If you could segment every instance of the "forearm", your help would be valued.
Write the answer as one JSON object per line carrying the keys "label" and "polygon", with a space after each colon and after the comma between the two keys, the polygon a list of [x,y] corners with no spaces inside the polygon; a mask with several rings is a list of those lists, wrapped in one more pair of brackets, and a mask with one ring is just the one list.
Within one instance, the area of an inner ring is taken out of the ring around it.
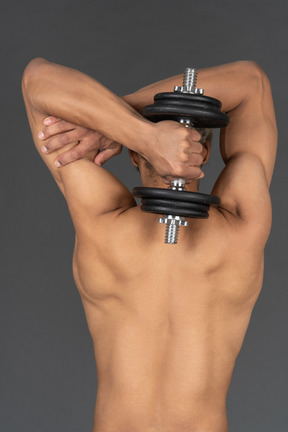
{"label": "forearm", "polygon": [[22,83],[23,92],[31,104],[39,111],[48,115],[53,115],[73,123],[92,129],[97,130],[107,137],[112,139],[139,153],[143,154],[143,149],[152,131],[153,125],[140,116],[133,108],[94,79],[76,70],[55,64],[39,58],[29,63],[24,72]]}
{"label": "forearm", "polygon": [[[199,143],[200,135],[194,130],[190,130],[175,122],[161,122],[154,124],[145,119],[127,103],[115,95],[95,80],[84,74],[75,70],[54,64],[41,59],[35,59],[26,67],[22,81],[23,95],[34,141],[39,151],[45,135],[42,129],[44,118],[48,115],[54,116],[75,124],[100,132],[103,136],[140,154],[152,164],[159,176],[172,178],[183,177],[188,181],[193,181],[202,175],[201,166],[203,159],[202,154],[203,146]],[[52,161],[50,156],[50,169]],[[59,159],[53,163],[59,163]]]}

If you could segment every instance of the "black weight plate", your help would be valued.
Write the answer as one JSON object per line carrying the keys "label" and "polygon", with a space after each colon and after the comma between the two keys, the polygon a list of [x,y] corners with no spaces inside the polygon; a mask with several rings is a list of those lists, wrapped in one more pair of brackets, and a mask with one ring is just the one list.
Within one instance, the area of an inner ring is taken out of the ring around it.
{"label": "black weight plate", "polygon": [[188,215],[186,210],[171,210],[170,207],[161,206],[161,205],[157,206],[153,205],[153,206],[146,205],[142,205],[141,208],[142,211],[159,214],[164,215],[172,215],[184,217],[197,218],[208,218],[210,214],[206,211],[198,210],[190,211]]}
{"label": "black weight plate", "polygon": [[221,101],[215,98],[207,96],[197,94],[193,94],[177,92],[162,92],[164,93],[159,93],[154,96],[154,102],[157,103],[162,100],[162,103],[166,103],[166,101],[169,103],[173,103],[181,105],[200,105],[208,107],[213,105],[215,109],[216,108],[221,109],[222,105]]}
{"label": "black weight plate", "polygon": [[139,187],[135,187],[132,191],[133,195],[140,198],[152,198],[167,199],[190,202],[207,204],[210,205],[220,205],[220,198],[215,196],[200,193],[196,192],[184,191],[180,191],[176,190],[159,188]]}
{"label": "black weight plate", "polygon": [[185,94],[175,92],[173,93],[161,93],[154,96],[154,105],[149,105],[143,108],[143,116],[151,121],[156,122],[163,120],[171,120],[178,121],[188,119],[194,127],[218,128],[227,126],[229,122],[229,117],[220,110],[222,103],[216,99],[205,96]]}
{"label": "black weight plate", "polygon": [[210,206],[209,204],[203,203],[199,203],[183,201],[170,200],[147,198],[142,198],[142,204],[153,205],[164,205],[167,207],[171,207],[171,209],[178,209],[188,210],[186,211],[198,209],[201,207],[204,210],[209,210]]}
{"label": "black weight plate", "polygon": [[162,206],[156,206],[142,205],[141,208],[142,211],[156,214],[177,216],[181,217],[198,218],[207,218],[209,217],[209,213],[207,211],[203,211],[199,210],[190,211],[189,214],[184,210],[172,210],[168,207]]}
{"label": "black weight plate", "polygon": [[197,217],[207,217],[210,206],[207,204],[194,203],[177,201],[173,200],[166,200],[154,199],[142,198],[142,205],[141,209],[144,211],[161,214],[172,215],[184,216],[189,217],[196,217],[195,215],[199,215]]}
{"label": "black weight plate", "polygon": [[159,112],[153,114],[147,115],[143,114],[146,119],[152,122],[156,123],[161,121],[170,120],[174,121],[181,122],[188,120],[192,127],[197,128],[222,128],[228,125],[225,118],[223,121],[222,114],[216,116],[210,113],[198,111],[194,111],[193,116],[191,113],[184,115],[186,114],[176,115],[173,109],[172,112],[159,113]]}

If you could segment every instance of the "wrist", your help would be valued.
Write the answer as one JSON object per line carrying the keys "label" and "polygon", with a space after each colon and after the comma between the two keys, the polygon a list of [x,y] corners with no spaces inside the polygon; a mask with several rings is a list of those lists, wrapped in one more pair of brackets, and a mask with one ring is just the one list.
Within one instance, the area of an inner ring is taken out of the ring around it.
{"label": "wrist", "polygon": [[139,118],[135,116],[129,123],[129,128],[124,131],[124,140],[123,145],[130,149],[130,150],[134,151],[138,153],[142,156],[147,158],[147,156],[149,153],[150,146],[154,136],[155,136],[155,124],[149,121],[144,118]]}

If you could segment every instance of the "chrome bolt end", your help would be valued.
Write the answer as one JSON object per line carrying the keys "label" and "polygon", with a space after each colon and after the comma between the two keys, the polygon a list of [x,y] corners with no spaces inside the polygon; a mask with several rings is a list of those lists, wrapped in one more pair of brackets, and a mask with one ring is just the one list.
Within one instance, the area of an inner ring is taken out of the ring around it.
{"label": "chrome bolt end", "polygon": [[160,223],[166,223],[165,242],[167,244],[177,244],[179,232],[179,227],[182,226],[188,226],[188,223],[183,217],[171,215],[167,215],[169,216],[161,218],[157,221]]}
{"label": "chrome bolt end", "polygon": [[184,72],[183,85],[181,86],[175,86],[174,89],[175,92],[187,93],[192,94],[196,94],[203,95],[204,93],[204,89],[200,89],[196,88],[197,76],[197,69],[193,68],[186,68]]}

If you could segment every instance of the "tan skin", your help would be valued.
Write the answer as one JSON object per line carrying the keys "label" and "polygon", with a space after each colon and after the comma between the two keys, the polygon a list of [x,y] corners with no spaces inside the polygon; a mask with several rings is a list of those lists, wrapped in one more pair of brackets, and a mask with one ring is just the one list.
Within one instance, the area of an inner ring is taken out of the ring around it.
{"label": "tan skin", "polygon": [[[169,91],[181,83],[181,75],[154,84],[124,98],[127,103],[109,94],[90,78],[74,82],[75,72],[36,58],[26,69],[23,78],[23,93],[35,145],[66,198],[76,232],[73,262],[73,274],[82,299],[94,346],[98,380],[98,387],[93,432],[176,432],[227,432],[226,398],[235,362],[242,345],[252,311],[261,289],[263,277],[264,249],[271,227],[271,207],[269,190],[276,154],[277,130],[269,81],[260,67],[252,62],[238,62],[199,71],[198,86],[206,89],[206,94],[222,100],[224,109],[230,117],[230,125],[221,132],[220,149],[225,165],[211,193],[221,197],[221,207],[210,209],[210,216],[208,220],[190,219],[188,228],[182,228],[177,246],[163,244],[163,226],[157,223],[158,216],[142,212],[125,186],[98,164],[118,153],[123,145],[130,149],[133,163],[139,165],[143,185],[165,187],[170,178],[186,176],[190,190],[197,190],[202,171],[200,166],[207,161],[210,150],[199,143],[199,134],[170,122],[152,125],[136,113],[160,91]],[[154,149],[156,140],[160,148],[167,143],[167,157]],[[146,167],[143,157],[151,163],[155,170],[152,175]],[[111,126],[111,116],[120,119],[118,127]],[[44,119],[50,115],[51,125],[43,126]],[[85,97],[79,101],[77,84]],[[46,154],[41,149],[44,142],[50,149]],[[67,130],[75,131],[64,143]],[[55,167],[55,160],[62,160],[62,168]],[[87,97],[94,91],[100,99]],[[98,148],[107,149],[95,157]],[[38,134],[42,129],[45,138],[39,139]]]}

